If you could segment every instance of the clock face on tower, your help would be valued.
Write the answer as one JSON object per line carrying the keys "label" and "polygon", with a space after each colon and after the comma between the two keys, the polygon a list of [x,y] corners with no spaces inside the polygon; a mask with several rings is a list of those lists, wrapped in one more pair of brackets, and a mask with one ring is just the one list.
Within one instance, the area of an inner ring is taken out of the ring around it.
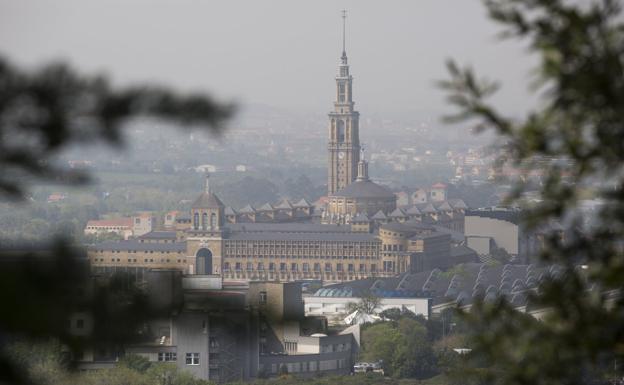
{"label": "clock face on tower", "polygon": [[346,154],[342,151],[341,150],[338,154],[338,158],[341,159],[343,159],[345,155]]}

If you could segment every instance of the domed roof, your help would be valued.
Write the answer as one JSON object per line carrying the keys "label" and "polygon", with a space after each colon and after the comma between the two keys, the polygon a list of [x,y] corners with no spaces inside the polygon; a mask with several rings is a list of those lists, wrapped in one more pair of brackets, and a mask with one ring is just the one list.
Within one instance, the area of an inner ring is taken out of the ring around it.
{"label": "domed roof", "polygon": [[358,180],[353,182],[342,189],[334,193],[333,196],[351,198],[377,198],[396,199],[395,195],[387,188],[377,184],[369,180]]}
{"label": "domed roof", "polygon": [[224,205],[219,199],[216,195],[211,192],[209,182],[209,177],[210,176],[206,175],[204,192],[193,202],[191,208],[195,209],[202,208],[224,208]]}
{"label": "domed roof", "polygon": [[204,192],[196,199],[192,205],[192,208],[220,208],[225,206],[223,204],[215,194],[208,192]]}

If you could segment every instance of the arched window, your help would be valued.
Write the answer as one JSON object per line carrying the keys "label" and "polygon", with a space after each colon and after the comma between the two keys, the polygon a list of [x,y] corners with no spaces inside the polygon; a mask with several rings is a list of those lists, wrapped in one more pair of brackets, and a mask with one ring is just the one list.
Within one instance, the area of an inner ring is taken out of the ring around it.
{"label": "arched window", "polygon": [[338,133],[338,143],[340,143],[344,142],[344,120],[341,120],[339,118],[336,124],[338,130],[337,135]]}
{"label": "arched window", "polygon": [[343,120],[338,120],[337,123],[337,140],[339,143],[344,142],[345,138],[345,124]]}
{"label": "arched window", "polygon": [[194,216],[194,225],[193,225],[195,230],[199,229],[199,213],[195,213]]}
{"label": "arched window", "polygon": [[212,213],[211,216],[211,221],[210,223],[212,228],[217,228],[218,226],[217,221],[217,217],[215,213]]}
{"label": "arched window", "polygon": [[208,219],[207,213],[203,213],[202,216],[202,229],[205,230],[207,229],[207,217]]}

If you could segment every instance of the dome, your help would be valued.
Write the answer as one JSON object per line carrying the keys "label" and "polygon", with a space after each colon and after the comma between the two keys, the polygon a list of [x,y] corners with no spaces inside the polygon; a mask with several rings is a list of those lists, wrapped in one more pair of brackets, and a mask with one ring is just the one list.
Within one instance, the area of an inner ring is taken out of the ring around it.
{"label": "dome", "polygon": [[223,203],[219,199],[216,195],[208,192],[204,192],[196,199],[192,205],[192,208],[217,208],[224,207]]}
{"label": "dome", "polygon": [[193,202],[191,208],[195,209],[210,208],[224,208],[223,204],[216,195],[211,192],[209,182],[209,177],[210,176],[206,175],[204,192]]}
{"label": "dome", "polygon": [[396,199],[395,195],[388,189],[369,180],[359,180],[350,184],[333,194],[333,196],[351,198],[373,198]]}

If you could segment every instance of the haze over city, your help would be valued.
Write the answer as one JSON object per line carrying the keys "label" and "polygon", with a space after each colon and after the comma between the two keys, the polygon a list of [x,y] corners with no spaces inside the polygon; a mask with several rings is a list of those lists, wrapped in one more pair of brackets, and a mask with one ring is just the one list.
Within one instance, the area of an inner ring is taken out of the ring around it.
{"label": "haze over city", "polygon": [[513,114],[521,113],[529,106],[526,77],[533,63],[522,43],[497,40],[500,28],[489,22],[480,1],[430,0],[408,1],[329,1],[297,2],[281,0],[261,2],[247,1],[85,1],[75,0],[19,2],[4,0],[0,2],[0,51],[19,63],[32,67],[51,60],[67,60],[87,72],[108,74],[118,84],[152,81],[185,90],[206,91],[221,99],[238,101],[241,105],[260,104],[306,113],[325,112],[329,106],[328,99],[333,93],[333,77],[341,48],[340,10],[348,9],[347,49],[355,76],[358,108],[369,117],[435,119],[447,111],[443,94],[436,86],[436,81],[448,78],[444,62],[450,58],[472,65],[489,78],[501,81],[505,85],[494,102]]}
{"label": "haze over city", "polygon": [[623,0],[478,0],[304,1],[97,0],[0,1],[0,369],[0,385],[376,385],[624,385],[624,70]]}

